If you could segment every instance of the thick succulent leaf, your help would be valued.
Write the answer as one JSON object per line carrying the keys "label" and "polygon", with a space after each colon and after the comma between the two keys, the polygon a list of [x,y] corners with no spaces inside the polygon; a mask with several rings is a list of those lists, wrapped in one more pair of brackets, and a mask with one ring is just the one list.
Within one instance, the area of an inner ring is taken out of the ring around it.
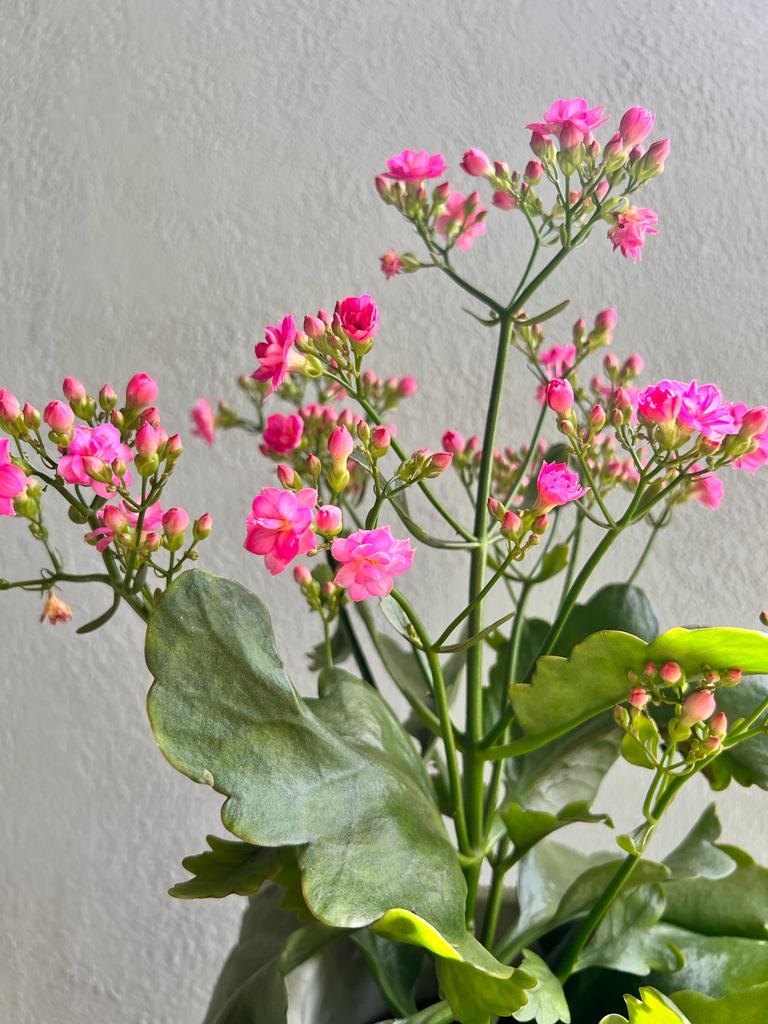
{"label": "thick succulent leaf", "polygon": [[612,716],[603,716],[592,720],[552,742],[544,748],[507,760],[506,765],[508,794],[524,807],[555,813],[568,804],[581,801],[591,805],[605,776],[618,757],[621,734],[616,728]]}
{"label": "thick succulent leaf", "polygon": [[183,859],[182,866],[195,877],[176,884],[169,891],[170,895],[180,899],[219,898],[234,894],[247,895],[255,893],[266,880],[274,878],[281,868],[281,849],[276,847],[271,848],[257,847],[238,841],[231,841],[210,835],[206,838],[211,850]]}
{"label": "thick succulent leaf", "polygon": [[[732,779],[744,786],[756,785],[763,789],[768,789],[768,735],[761,735],[727,749],[712,763],[712,771],[707,774],[714,789],[724,789]],[[728,716],[730,722],[747,717],[768,697],[768,680],[754,676],[745,676],[737,686],[719,689],[717,696],[719,706]]]}
{"label": "thick succulent leaf", "polygon": [[726,852],[718,847],[714,842],[721,836],[721,825],[714,803],[705,810],[684,840],[664,860],[675,879],[700,877],[710,879],[724,878],[733,872],[737,866],[736,861]]}
{"label": "thick succulent leaf", "polygon": [[542,744],[608,709],[618,701],[625,699],[628,691],[627,670],[633,670],[640,676],[646,661],[678,661],[691,676],[706,667],[723,670],[744,664],[751,673],[768,673],[768,635],[754,631],[729,628],[713,628],[689,630],[679,628],[668,631],[650,644],[628,633],[607,631],[596,633],[574,647],[568,659],[551,655],[539,659],[530,684],[512,684],[510,696],[517,718],[527,737],[534,738]]}
{"label": "thick succulent leaf", "polygon": [[590,635],[600,631],[616,631],[627,632],[647,642],[654,640],[659,634],[658,621],[648,598],[640,588],[616,582],[602,588],[583,604],[577,604],[568,619],[554,650],[555,655],[567,656],[575,645]]}
{"label": "thick succulent leaf", "polygon": [[523,1007],[512,1014],[515,1020],[522,1022],[534,1021],[538,1024],[570,1024],[571,1017],[567,1001],[560,982],[542,958],[529,950],[525,950],[520,966],[522,970],[536,979],[536,987],[527,992],[528,1002]]}
{"label": "thick succulent leaf", "polygon": [[[239,940],[226,962],[213,993],[204,1024],[287,1024],[288,1001],[284,978],[292,970],[344,935],[343,931],[328,927],[318,922],[302,927],[296,916],[279,908],[280,891],[272,886],[267,886],[251,900],[243,920]],[[340,1013],[344,1006],[337,1005]]]}
{"label": "thick succulent leaf", "polygon": [[440,987],[451,1008],[458,1024],[490,1024],[491,1016],[508,1016],[527,1003],[527,990],[535,988],[537,980],[523,970],[508,969],[508,977],[491,977],[469,964],[447,959],[438,959],[437,970]]}
{"label": "thick succulent leaf", "polygon": [[154,610],[147,634],[147,662],[155,678],[147,701],[150,718],[159,747],[174,767],[195,781],[208,784],[227,797],[221,816],[227,829],[246,842],[260,846],[303,845],[302,886],[307,906],[318,919],[335,927],[357,928],[380,920],[381,931],[429,948],[501,973],[503,969],[467,931],[464,923],[465,883],[419,757],[410,739],[377,691],[339,669],[321,675],[319,699],[303,701],[293,687],[276,652],[268,613],[263,603],[239,584],[193,570],[176,579]]}
{"label": "thick succulent leaf", "polygon": [[556,815],[545,811],[528,810],[513,802],[506,805],[500,813],[517,855],[522,855],[551,833],[576,822],[587,823],[604,823],[612,827],[612,822],[607,814],[593,814],[587,801],[578,801],[565,805]]}
{"label": "thick succulent leaf", "polygon": [[692,1024],[764,1024],[768,1019],[768,981],[767,982],[716,1000],[700,993],[685,991],[673,994],[673,1001],[687,1016]]}
{"label": "thick succulent leaf", "polygon": [[[685,957],[685,964],[675,973],[662,976],[652,976],[650,982],[667,993],[683,990],[695,991],[714,998],[720,998],[768,981],[768,941],[726,936],[703,935],[666,924],[660,924],[655,930],[660,936],[679,948]],[[743,899],[748,900],[749,896],[746,892]]]}
{"label": "thick succulent leaf", "polygon": [[665,886],[666,904],[664,918],[666,922],[704,935],[729,936],[768,940],[768,869],[743,860],[729,876],[718,879],[694,878],[668,882]]}
{"label": "thick succulent leaf", "polygon": [[630,995],[624,996],[629,1015],[628,1019],[619,1014],[611,1014],[603,1018],[599,1024],[692,1024],[666,996],[652,988],[644,987],[639,990],[639,999]]}
{"label": "thick succulent leaf", "polygon": [[390,1009],[399,1015],[405,1016],[416,1011],[415,993],[416,985],[424,960],[424,951],[416,946],[393,942],[378,935],[369,929],[363,929],[353,934],[352,939],[362,950],[369,970],[379,987]]}
{"label": "thick succulent leaf", "polygon": [[660,885],[645,885],[625,892],[615,901],[578,959],[575,970],[599,966],[635,975],[646,975],[653,970],[666,972],[677,971],[683,966],[684,959],[680,949],[664,930],[656,927],[664,908],[664,895]]}

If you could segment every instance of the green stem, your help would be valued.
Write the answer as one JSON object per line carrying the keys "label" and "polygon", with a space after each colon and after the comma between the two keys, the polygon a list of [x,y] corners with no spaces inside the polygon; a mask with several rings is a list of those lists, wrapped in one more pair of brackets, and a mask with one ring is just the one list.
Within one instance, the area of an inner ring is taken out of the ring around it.
{"label": "green stem", "polygon": [[627,583],[629,585],[633,584],[635,580],[641,571],[647,559],[655,540],[662,525],[663,517],[662,520],[653,524],[649,538],[645,545],[632,573],[628,578]]}
{"label": "green stem", "polygon": [[472,848],[470,843],[459,770],[456,742],[445,683],[439,658],[431,646],[425,627],[406,598],[397,590],[393,588],[392,595],[405,613],[421,642],[429,664],[433,687],[433,691],[440,724],[440,730],[446,753],[446,762],[453,805],[457,837],[461,852],[471,856]]}
{"label": "green stem", "polygon": [[47,576],[26,580],[14,581],[0,580],[0,591],[15,589],[34,589],[47,590],[54,584],[58,582],[73,582],[77,583],[90,582],[99,582],[111,586],[112,582],[108,574],[81,574],[69,573],[60,571]]}
{"label": "green stem", "polygon": [[323,616],[324,642],[324,647],[326,666],[328,668],[332,668],[334,664],[332,649],[330,625],[327,619]]}
{"label": "green stem", "polygon": [[483,600],[503,574],[513,559],[513,555],[511,552],[502,563],[477,596],[474,602],[461,611],[449,624],[434,643],[434,647],[438,649],[442,647],[448,638],[461,623],[461,622],[471,614],[477,603]]}

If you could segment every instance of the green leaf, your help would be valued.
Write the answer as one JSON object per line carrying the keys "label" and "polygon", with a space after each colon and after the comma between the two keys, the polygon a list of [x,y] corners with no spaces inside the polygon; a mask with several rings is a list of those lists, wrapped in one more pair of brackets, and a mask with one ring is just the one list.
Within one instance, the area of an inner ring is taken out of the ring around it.
{"label": "green leaf", "polygon": [[[686,962],[675,973],[662,976],[652,976],[651,982],[668,993],[684,990],[692,990],[718,999],[739,992],[745,988],[765,982],[768,978],[768,942],[764,941],[728,936],[703,935],[666,924],[660,924],[655,930],[660,938],[673,944],[682,951]],[[750,897],[745,892],[745,902]]]}
{"label": "green leaf", "polygon": [[527,1004],[512,1014],[515,1020],[522,1022],[536,1021],[536,1024],[570,1024],[571,1017],[568,1005],[561,984],[542,958],[529,950],[524,950],[521,969],[536,979],[536,987],[527,992],[528,1000]]}
{"label": "green leaf", "polygon": [[692,1024],[662,993],[651,988],[645,987],[639,990],[640,999],[630,995],[624,996],[630,1016],[628,1020],[619,1014],[611,1014],[603,1018],[600,1024]]}
{"label": "green leaf", "polygon": [[525,971],[508,968],[508,977],[492,977],[479,971],[470,964],[448,959],[437,959],[437,970],[440,987],[459,1024],[489,1024],[491,1016],[508,1016],[527,1003],[526,989],[533,989],[537,983],[536,979]]}
{"label": "green leaf", "polygon": [[567,805],[555,814],[542,811],[528,810],[515,803],[508,803],[500,813],[516,853],[521,856],[551,833],[575,822],[590,823],[605,823],[612,827],[612,822],[607,814],[593,814],[587,801],[577,801]]}
{"label": "green leaf", "polygon": [[226,828],[244,841],[259,846],[302,845],[302,890],[312,915],[335,927],[355,928],[378,922],[377,931],[502,975],[505,970],[466,930],[464,920],[466,884],[414,745],[377,691],[338,668],[321,674],[319,699],[303,701],[294,689],[275,650],[269,615],[263,603],[240,585],[196,570],[182,574],[168,589],[153,612],[147,632],[147,661],[155,680],[147,700],[150,719],[158,745],[172,765],[195,781],[208,784],[227,797],[221,813]]}
{"label": "green leaf", "polygon": [[767,982],[716,1000],[702,994],[688,991],[678,992],[673,995],[674,1002],[688,1017],[691,1024],[764,1024],[768,1019],[768,982]]}
{"label": "green leaf", "polygon": [[768,869],[752,864],[737,863],[736,870],[726,877],[718,879],[696,878],[669,881],[665,886],[667,904],[664,915],[665,921],[685,929],[707,935],[741,937],[768,940]]}
{"label": "green leaf", "polygon": [[658,727],[653,719],[644,714],[638,714],[634,719],[631,732],[626,732],[621,742],[621,755],[627,762],[636,766],[653,770],[656,766],[660,737]]}
{"label": "green leaf", "polygon": [[210,834],[207,838],[210,851],[183,859],[182,865],[194,878],[178,883],[169,890],[170,895],[181,899],[220,898],[233,894],[246,896],[255,893],[266,880],[274,878],[281,866],[281,849],[277,847],[270,848],[258,847],[238,841],[225,840]]}
{"label": "green leaf", "polygon": [[702,814],[682,843],[664,859],[664,863],[669,867],[675,879],[701,877],[709,879],[725,878],[737,868],[736,862],[729,854],[718,847],[714,842],[721,836],[721,826],[715,805],[711,804]]}
{"label": "green leaf", "polygon": [[684,959],[679,948],[664,930],[655,928],[664,908],[664,896],[661,885],[640,886],[624,892],[614,903],[596,930],[592,939],[582,952],[575,967],[576,971],[591,967],[600,966],[635,975],[645,975],[653,970],[669,972],[679,970],[683,965]]}
{"label": "green leaf", "polygon": [[512,684],[510,696],[519,722],[528,738],[535,738],[542,744],[611,707],[616,702],[625,699],[628,691],[627,670],[641,674],[646,661],[677,661],[690,676],[709,666],[723,671],[732,666],[748,665],[750,673],[768,672],[768,635],[751,631],[724,627],[689,630],[679,628],[668,631],[650,644],[628,633],[607,631],[596,633],[574,647],[569,657],[546,656],[539,659],[530,684]]}
{"label": "green leaf", "polygon": [[[713,772],[706,772],[715,789],[724,789],[732,779],[744,786],[756,785],[763,789],[768,789],[768,735],[761,735],[724,750],[711,765]],[[748,717],[768,696],[768,685],[765,679],[753,676],[745,676],[737,686],[719,689],[717,695],[718,708],[725,712],[731,722]]]}
{"label": "green leaf", "polygon": [[368,928],[352,934],[352,939],[361,949],[369,969],[391,1010],[401,1016],[406,1016],[416,1011],[415,992],[416,984],[424,959],[424,951],[418,947],[394,942],[379,936]]}
{"label": "green leaf", "polygon": [[567,656],[576,644],[598,631],[619,631],[629,633],[647,642],[654,640],[659,634],[658,621],[648,598],[642,589],[622,583],[613,583],[602,588],[583,604],[577,604],[568,619],[555,647],[553,654]]}
{"label": "green leaf", "polygon": [[542,582],[558,574],[567,566],[569,558],[569,545],[565,543],[561,543],[553,546],[543,557],[540,566],[535,578],[536,582]]}

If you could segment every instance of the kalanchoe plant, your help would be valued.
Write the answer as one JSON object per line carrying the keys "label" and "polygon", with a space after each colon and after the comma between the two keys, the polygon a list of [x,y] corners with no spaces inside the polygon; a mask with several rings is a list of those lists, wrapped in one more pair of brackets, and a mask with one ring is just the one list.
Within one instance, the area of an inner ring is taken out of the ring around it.
{"label": "kalanchoe plant", "polygon": [[[193,411],[194,432],[211,445],[222,430],[240,428],[258,436],[261,453],[276,464],[276,480],[253,497],[243,544],[274,576],[288,569],[320,626],[309,664],[319,672],[315,698],[300,698],[278,657],[265,604],[238,584],[196,570],[177,574],[211,524],[200,518],[185,551],[186,512],[155,507],[180,445],[161,431],[148,378],[134,378],[122,410],[105,388],[98,406],[75,381],[45,412],[54,451],[42,441],[39,414],[0,391],[2,427],[12,438],[0,448],[0,512],[27,516],[54,564],[37,579],[2,584],[46,591],[68,579],[41,523],[40,487],[59,491],[101,554],[107,571],[97,577],[148,620],[149,716],[159,746],[174,768],[226,796],[221,819],[234,840],[209,836],[209,850],[182,862],[191,876],[171,890],[177,898],[251,897],[241,936],[212,997],[206,1024],[287,1021],[287,974],[317,958],[318,1021],[481,1024],[502,1019],[581,1024],[652,1021],[656,1024],[758,1023],[768,1015],[768,872],[735,846],[722,844],[714,805],[670,855],[654,861],[648,850],[659,823],[689,781],[701,775],[718,791],[733,781],[768,788],[768,635],[752,629],[659,629],[650,601],[634,583],[659,531],[692,499],[716,508],[727,470],[754,471],[768,460],[768,410],[725,401],[717,387],[672,379],[641,387],[642,358],[606,354],[599,374],[587,362],[611,344],[619,320],[611,307],[546,341],[552,323],[568,304],[537,310],[536,290],[596,230],[634,261],[659,220],[633,196],[664,170],[668,139],[643,148],[655,116],[634,106],[602,147],[594,133],[607,122],[603,109],[576,99],[557,101],[530,129],[534,157],[521,173],[470,148],[460,163],[467,175],[486,179],[497,211],[519,211],[531,229],[532,249],[510,298],[497,299],[459,273],[452,260],[486,233],[489,217],[480,195],[451,187],[443,154],[406,150],[389,160],[375,187],[413,229],[421,253],[388,251],[380,260],[385,277],[436,268],[481,305],[472,315],[497,334],[496,359],[482,437],[445,429],[439,449],[406,446],[393,421],[399,404],[417,391],[413,378],[379,378],[367,365],[382,352],[378,307],[370,295],[350,296],[298,323],[287,315],[256,345],[256,369],[239,379],[251,411],[200,399]],[[644,795],[636,829],[589,857],[551,838],[576,821],[612,828],[609,816],[591,809],[602,779],[619,756],[635,768]],[[460,611],[441,630],[430,629],[408,594],[423,544],[467,560],[468,589]],[[505,446],[498,434],[508,360],[515,349],[533,375],[539,412],[529,441]],[[582,599],[589,578],[619,536],[630,529],[641,535],[633,576]],[[371,650],[411,708],[402,722],[382,694]],[[447,506],[443,477],[450,472],[472,501],[472,522]],[[548,621],[526,615],[530,594],[541,585],[550,599]],[[493,590],[504,594],[506,613],[490,622],[485,603]],[[422,524],[425,501],[444,522],[439,537]],[[581,546],[596,528],[599,540],[585,557]],[[128,474],[132,460],[142,484],[137,496]]]}

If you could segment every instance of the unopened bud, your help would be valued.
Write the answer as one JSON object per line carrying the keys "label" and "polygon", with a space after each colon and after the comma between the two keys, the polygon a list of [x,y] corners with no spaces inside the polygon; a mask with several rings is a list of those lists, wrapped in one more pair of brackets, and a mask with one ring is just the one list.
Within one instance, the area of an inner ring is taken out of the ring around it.
{"label": "unopened bud", "polygon": [[212,516],[206,512],[197,519],[193,525],[193,537],[195,541],[200,541],[206,539],[212,531],[213,523]]}
{"label": "unopened bud", "polygon": [[318,508],[315,517],[315,525],[320,533],[330,536],[335,536],[341,532],[343,526],[341,509],[334,505],[325,505]]}
{"label": "unopened bud", "polygon": [[597,434],[604,428],[606,421],[606,413],[602,406],[598,404],[593,407],[589,415],[589,429],[592,434]]}
{"label": "unopened bud", "polygon": [[716,709],[715,697],[710,690],[698,690],[689,694],[683,702],[680,723],[684,726],[688,726],[705,721],[713,715]]}
{"label": "unopened bud", "polygon": [[71,377],[65,377],[63,382],[62,389],[64,394],[68,401],[73,402],[81,402],[87,398],[87,392],[84,385],[77,378]]}
{"label": "unopened bud", "polygon": [[544,534],[549,525],[549,519],[547,513],[543,513],[535,518],[532,528],[533,533],[540,536]]}
{"label": "unopened bud", "polygon": [[566,416],[572,411],[574,402],[574,393],[571,385],[566,379],[555,378],[548,383],[546,387],[546,400],[549,408],[561,416]]}
{"label": "unopened bud", "polygon": [[639,710],[645,709],[650,700],[650,695],[645,688],[638,687],[632,689],[628,699],[631,706]]}
{"label": "unopened bud", "polygon": [[387,426],[383,425],[377,425],[371,432],[370,438],[371,444],[371,452],[376,458],[383,456],[389,449],[391,442],[391,435]]}
{"label": "unopened bud", "polygon": [[325,323],[320,318],[308,314],[305,316],[303,326],[305,334],[310,338],[315,339],[324,336],[326,327]]}
{"label": "unopened bud", "polygon": [[292,489],[299,483],[298,476],[293,468],[289,465],[281,463],[277,467],[277,476],[282,486],[287,489]]}
{"label": "unopened bud", "polygon": [[295,582],[300,586],[305,588],[311,585],[313,581],[311,573],[307,566],[300,564],[294,568],[293,575]]}
{"label": "unopened bud", "polygon": [[522,526],[522,520],[520,516],[512,510],[508,510],[503,515],[501,522],[501,532],[504,537],[509,540],[514,540],[519,536]]}
{"label": "unopened bud", "polygon": [[675,662],[668,662],[663,665],[659,671],[662,680],[666,683],[672,685],[677,684],[682,678],[683,673],[680,665]]}
{"label": "unopened bud", "polygon": [[728,723],[726,714],[721,711],[714,713],[709,723],[710,733],[719,737],[724,737],[727,732]]}
{"label": "unopened bud", "polygon": [[144,423],[141,428],[137,431],[134,442],[135,449],[140,455],[148,457],[155,455],[159,446],[159,440],[155,428],[149,423]]}
{"label": "unopened bud", "polygon": [[113,388],[108,383],[99,390],[99,404],[103,411],[108,413],[117,405],[117,395]]}
{"label": "unopened bud", "polygon": [[23,410],[23,415],[24,421],[27,427],[33,430],[37,430],[40,426],[41,422],[41,414],[36,408],[29,403],[25,403]]}
{"label": "unopened bud", "polygon": [[624,729],[628,729],[631,721],[629,713],[623,705],[615,705],[613,711],[614,719],[617,725]]}
{"label": "unopened bud", "polygon": [[491,496],[488,498],[487,507],[490,514],[494,519],[500,522],[502,520],[505,513],[505,508],[499,500]]}

